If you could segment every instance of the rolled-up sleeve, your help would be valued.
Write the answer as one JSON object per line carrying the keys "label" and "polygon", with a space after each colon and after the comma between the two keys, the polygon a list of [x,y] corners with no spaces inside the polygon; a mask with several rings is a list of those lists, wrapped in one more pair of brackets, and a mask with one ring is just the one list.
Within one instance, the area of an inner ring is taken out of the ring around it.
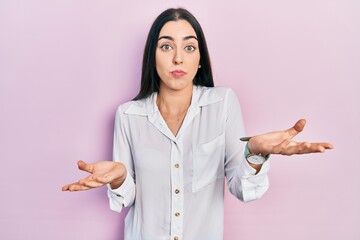
{"label": "rolled-up sleeve", "polygon": [[108,194],[110,209],[119,212],[125,207],[131,206],[134,202],[136,192],[135,189],[135,176],[133,164],[133,160],[131,150],[127,133],[126,121],[121,105],[117,110],[115,118],[114,129],[113,152],[113,161],[120,162],[124,164],[127,170],[127,176],[124,182],[119,188],[115,189],[111,189],[108,184]]}
{"label": "rolled-up sleeve", "polygon": [[268,190],[269,186],[268,173],[270,166],[270,161],[268,160],[263,164],[261,170],[256,174],[256,170],[249,165],[244,156],[245,148],[245,144],[238,139],[245,136],[245,132],[240,104],[234,92],[230,88],[227,93],[225,101],[226,117],[225,133],[226,137],[225,152],[225,175],[227,180],[229,191],[240,200],[246,202],[258,199]]}
{"label": "rolled-up sleeve", "polygon": [[121,212],[122,208],[126,207],[131,205],[134,199],[135,193],[135,186],[134,181],[131,175],[127,174],[127,177],[126,177],[124,182],[123,183],[119,188],[115,189],[111,189],[110,185],[108,183],[108,195],[110,203],[110,207],[112,210],[117,212]]}

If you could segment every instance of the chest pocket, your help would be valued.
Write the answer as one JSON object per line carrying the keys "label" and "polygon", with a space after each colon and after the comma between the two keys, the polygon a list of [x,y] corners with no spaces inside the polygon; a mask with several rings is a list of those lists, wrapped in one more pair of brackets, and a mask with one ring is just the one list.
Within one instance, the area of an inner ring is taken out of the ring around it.
{"label": "chest pocket", "polygon": [[192,191],[195,192],[199,191],[205,187],[216,181],[217,179],[224,178],[224,174],[225,142],[225,135],[224,133],[209,142],[202,144],[193,146],[193,172]]}

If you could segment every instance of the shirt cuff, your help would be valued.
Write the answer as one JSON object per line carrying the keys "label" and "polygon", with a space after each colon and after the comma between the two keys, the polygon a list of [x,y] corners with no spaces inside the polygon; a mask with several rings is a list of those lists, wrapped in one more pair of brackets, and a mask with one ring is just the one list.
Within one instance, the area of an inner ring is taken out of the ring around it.
{"label": "shirt cuff", "polygon": [[262,196],[267,190],[269,186],[269,182],[267,173],[269,172],[270,166],[270,161],[268,160],[263,163],[259,172],[256,175],[256,170],[250,166],[244,156],[243,163],[243,168],[242,170],[244,175],[241,178],[241,183],[243,195],[243,202],[247,202],[261,198]]}
{"label": "shirt cuff", "polygon": [[[127,175],[124,181],[120,187],[116,189],[112,189],[110,185],[111,184],[107,184],[109,191],[110,194],[117,197],[121,197],[125,199],[126,199],[125,196],[128,196],[132,193],[134,185],[134,181],[128,171],[127,174]],[[126,206],[125,202],[124,205]]]}

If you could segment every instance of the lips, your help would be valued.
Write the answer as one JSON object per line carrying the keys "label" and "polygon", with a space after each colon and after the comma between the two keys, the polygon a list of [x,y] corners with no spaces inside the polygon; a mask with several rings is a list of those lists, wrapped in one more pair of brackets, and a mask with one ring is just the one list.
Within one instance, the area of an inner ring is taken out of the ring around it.
{"label": "lips", "polygon": [[175,70],[170,73],[175,77],[180,77],[185,75],[187,73],[181,70]]}

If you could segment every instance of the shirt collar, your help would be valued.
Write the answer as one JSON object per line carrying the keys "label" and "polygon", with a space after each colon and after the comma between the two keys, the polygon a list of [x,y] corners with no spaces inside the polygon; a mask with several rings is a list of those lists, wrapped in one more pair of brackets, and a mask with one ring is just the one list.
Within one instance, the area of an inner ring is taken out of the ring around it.
{"label": "shirt collar", "polygon": [[[224,99],[215,92],[217,91],[211,91],[212,87],[194,86],[193,89],[193,93],[190,107],[201,107],[215,103],[223,100]],[[144,99],[138,100],[133,102],[130,106],[125,112],[125,114],[128,114],[145,116],[153,114],[159,111],[156,102],[157,97],[158,93],[154,92],[151,96]]]}

